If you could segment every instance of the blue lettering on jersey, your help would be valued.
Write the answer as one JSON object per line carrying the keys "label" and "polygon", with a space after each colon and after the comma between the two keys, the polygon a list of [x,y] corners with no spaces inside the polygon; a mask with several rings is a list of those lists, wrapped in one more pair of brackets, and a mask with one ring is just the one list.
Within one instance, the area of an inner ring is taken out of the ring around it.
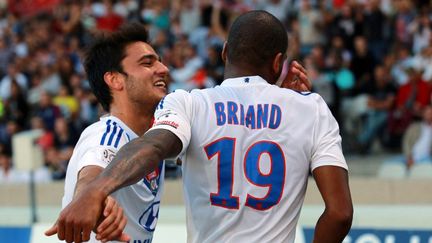
{"label": "blue lettering on jersey", "polygon": [[224,109],[224,104],[222,102],[218,102],[216,103],[215,104],[215,108],[217,123],[218,126],[224,125],[226,121],[226,115]]}
{"label": "blue lettering on jersey", "polygon": [[155,201],[143,212],[139,219],[139,224],[146,230],[150,232],[153,232],[155,229],[157,223],[159,211],[160,201]]}
{"label": "blue lettering on jersey", "polygon": [[270,120],[269,124],[269,128],[274,129],[278,128],[280,124],[281,120],[281,116],[282,114],[281,109],[280,107],[276,105],[272,105],[271,107]]}
{"label": "blue lettering on jersey", "polygon": [[244,125],[245,116],[244,111],[244,107],[241,103],[240,106],[240,125]]}
{"label": "blue lettering on jersey", "polygon": [[255,115],[254,106],[252,105],[251,104],[248,108],[245,119],[245,126],[251,128],[251,129],[255,129]]}
{"label": "blue lettering on jersey", "polygon": [[231,124],[238,125],[238,119],[236,115],[238,108],[237,104],[234,102],[229,101],[228,103],[227,101],[228,117],[228,124]]}
{"label": "blue lettering on jersey", "polygon": [[[267,127],[268,121],[268,104],[263,104],[265,105],[259,104],[258,103],[257,110],[257,129],[261,129],[263,127]],[[263,107],[264,105],[264,109]]]}
{"label": "blue lettering on jersey", "polygon": [[131,241],[128,242],[131,243],[151,243],[152,241],[152,239],[139,240],[135,240],[134,238],[133,242]]}
{"label": "blue lettering on jersey", "polygon": [[241,104],[238,104],[232,101],[227,101],[226,105],[222,102],[218,102],[214,104],[215,113],[216,117],[216,122],[217,126],[230,125],[241,125],[247,127],[251,129],[261,129],[265,128],[276,129],[280,126],[282,115],[281,109],[278,105],[272,104],[266,104],[248,105],[245,112],[245,107]]}

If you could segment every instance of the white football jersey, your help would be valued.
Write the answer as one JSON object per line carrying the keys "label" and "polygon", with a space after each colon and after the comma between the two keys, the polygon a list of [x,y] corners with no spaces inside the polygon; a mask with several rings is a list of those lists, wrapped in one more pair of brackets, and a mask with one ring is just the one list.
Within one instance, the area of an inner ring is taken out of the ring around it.
{"label": "white football jersey", "polygon": [[[90,165],[95,165],[105,168],[112,160],[120,148],[131,140],[137,137],[135,133],[119,119],[113,116],[105,116],[95,123],[86,128],[83,132],[75,148],[67,169],[65,184],[65,193],[63,197],[62,204],[63,209],[72,201],[79,171],[84,167]],[[121,205],[128,220],[125,231],[131,238],[130,242],[151,243],[158,217],[160,202],[164,179],[164,163],[161,162],[159,168],[148,175],[136,184],[118,190],[113,195],[119,204]],[[90,242],[100,242],[95,240],[95,235],[93,232]]]}
{"label": "white football jersey", "polygon": [[189,92],[179,90],[166,96],[159,104],[155,115],[156,119],[152,129],[167,129],[177,135],[183,143],[182,160],[185,202],[187,211],[188,242],[200,243],[229,242],[294,242],[296,226],[305,194],[310,171],[320,166],[329,165],[348,168],[342,152],[338,125],[322,98],[316,93],[301,93],[271,85],[258,76],[226,79],[219,87]]}

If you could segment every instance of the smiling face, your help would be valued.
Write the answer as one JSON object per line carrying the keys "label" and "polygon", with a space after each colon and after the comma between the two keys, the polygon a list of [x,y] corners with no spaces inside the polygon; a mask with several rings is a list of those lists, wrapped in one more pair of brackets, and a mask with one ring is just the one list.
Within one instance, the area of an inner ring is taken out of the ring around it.
{"label": "smiling face", "polygon": [[162,98],[166,95],[167,89],[167,82],[168,68],[161,62],[159,57],[151,46],[143,42],[135,42],[126,46],[125,57],[121,63],[123,69],[125,80],[125,88],[130,101],[139,105],[143,105],[155,107]]}

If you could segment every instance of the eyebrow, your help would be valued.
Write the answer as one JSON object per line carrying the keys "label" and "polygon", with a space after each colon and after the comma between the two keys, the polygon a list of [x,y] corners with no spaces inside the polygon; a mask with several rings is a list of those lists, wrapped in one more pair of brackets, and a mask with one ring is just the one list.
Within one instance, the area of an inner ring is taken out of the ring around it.
{"label": "eyebrow", "polygon": [[152,59],[156,60],[161,61],[161,59],[158,55],[152,54],[146,54],[148,55],[144,55],[138,59],[138,63],[139,63],[145,60],[146,59]]}

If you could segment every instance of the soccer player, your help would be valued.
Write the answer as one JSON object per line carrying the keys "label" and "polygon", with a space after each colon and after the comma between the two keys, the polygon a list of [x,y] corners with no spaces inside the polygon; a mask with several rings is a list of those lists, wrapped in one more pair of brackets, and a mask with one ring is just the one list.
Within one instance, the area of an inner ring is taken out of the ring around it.
{"label": "soccer player", "polygon": [[325,210],[316,224],[314,242],[341,242],[350,229],[353,211],[348,181],[347,167],[341,148],[341,140],[337,123],[322,98],[317,94],[296,92],[273,85],[280,75],[287,48],[287,36],[283,26],[275,17],[264,11],[252,11],[238,17],[231,27],[223,52],[225,64],[225,81],[219,87],[189,92],[177,91],[168,95],[159,103],[154,126],[143,136],[127,144],[118,152],[116,157],[98,178],[90,183],[61,214],[57,223],[58,227],[76,234],[84,233],[95,226],[104,199],[111,193],[124,186],[132,184],[159,166],[162,159],[182,156],[184,191],[187,216],[188,242],[294,242],[296,226],[305,194],[309,172],[313,174],[325,204]]}
{"label": "soccer player", "polygon": [[[144,27],[138,24],[128,24],[116,32],[103,36],[99,36],[88,50],[84,64],[92,90],[104,109],[108,114],[84,130],[75,148],[68,166],[65,184],[65,192],[62,203],[63,207],[67,206],[72,200],[74,196],[79,195],[83,187],[96,177],[110,162],[120,148],[125,144],[143,134],[151,126],[156,105],[166,95],[168,68],[161,62],[159,57],[147,42],[147,33]],[[137,183],[114,193],[115,199],[122,207],[127,218],[125,232],[130,238],[131,242],[150,243],[157,221],[164,174],[164,163],[163,162],[141,177]],[[70,231],[63,231],[59,227],[58,235],[61,240],[86,241],[90,238],[75,234]],[[119,225],[108,221],[99,226],[99,232],[107,232],[116,231]],[[101,233],[96,241],[94,233],[91,237],[91,242],[98,242],[106,237],[110,238],[109,233]],[[82,203],[81,207],[89,206]],[[119,214],[123,215],[120,209]]]}

